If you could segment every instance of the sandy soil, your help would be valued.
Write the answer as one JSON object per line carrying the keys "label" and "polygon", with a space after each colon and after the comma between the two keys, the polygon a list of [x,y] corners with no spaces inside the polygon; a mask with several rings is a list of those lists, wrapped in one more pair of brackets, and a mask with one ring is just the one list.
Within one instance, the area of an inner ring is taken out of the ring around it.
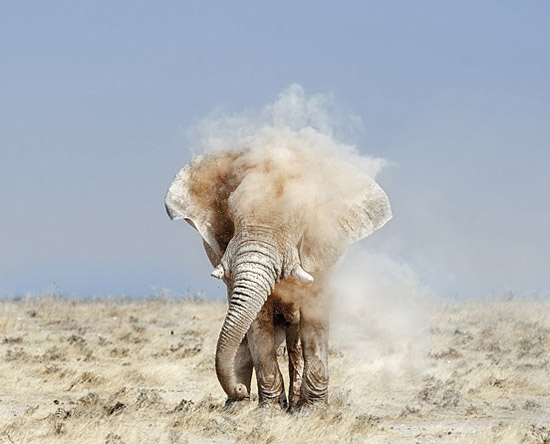
{"label": "sandy soil", "polygon": [[[126,443],[262,442],[477,443],[550,443],[550,300],[511,300],[432,303],[427,314],[426,347],[417,363],[405,367],[380,354],[358,356],[357,349],[332,342],[330,354],[330,406],[292,415],[276,409],[259,409],[254,401],[227,408],[214,372],[214,348],[226,306],[220,302],[160,298],[138,301],[110,300],[67,300],[52,296],[0,302],[0,442],[25,443],[33,442]],[[363,348],[377,348],[376,338],[365,336]]]}

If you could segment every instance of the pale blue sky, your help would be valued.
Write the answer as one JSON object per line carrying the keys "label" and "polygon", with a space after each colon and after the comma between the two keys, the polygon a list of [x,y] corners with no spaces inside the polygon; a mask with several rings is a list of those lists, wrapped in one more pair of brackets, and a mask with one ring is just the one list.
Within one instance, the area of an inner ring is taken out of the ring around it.
{"label": "pale blue sky", "polygon": [[364,126],[358,142],[361,152],[386,158],[395,163],[378,177],[393,203],[394,220],[371,240],[372,245],[409,264],[438,296],[477,296],[511,290],[523,294],[550,291],[550,174],[550,4],[546,1],[516,2],[507,1],[267,2],[124,2],[30,1],[1,3],[0,12],[0,294],[9,295],[52,289],[79,295],[112,294],[145,295],[154,287],[224,294],[220,284],[209,278],[210,266],[202,252],[198,236],[185,224],[170,223],[163,210],[163,196],[174,173],[190,158],[185,129],[217,107],[230,113],[272,102],[282,89],[296,81],[309,93],[332,93],[341,107],[361,117]]}

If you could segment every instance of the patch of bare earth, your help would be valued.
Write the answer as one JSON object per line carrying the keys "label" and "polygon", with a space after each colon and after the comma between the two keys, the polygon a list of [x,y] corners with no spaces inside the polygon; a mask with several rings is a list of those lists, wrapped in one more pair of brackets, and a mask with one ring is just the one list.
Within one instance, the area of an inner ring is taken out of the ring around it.
{"label": "patch of bare earth", "polygon": [[225,313],[224,303],[160,298],[136,301],[118,300],[69,300],[53,297],[0,301],[0,442],[136,443],[235,442],[260,443],[274,442],[465,443],[550,443],[550,300],[435,302],[430,311],[430,346],[423,366],[414,371],[392,373],[368,359],[332,345],[330,355],[330,406],[292,414],[275,409],[259,409],[255,401],[224,407],[225,397],[216,380],[214,368],[215,341]]}

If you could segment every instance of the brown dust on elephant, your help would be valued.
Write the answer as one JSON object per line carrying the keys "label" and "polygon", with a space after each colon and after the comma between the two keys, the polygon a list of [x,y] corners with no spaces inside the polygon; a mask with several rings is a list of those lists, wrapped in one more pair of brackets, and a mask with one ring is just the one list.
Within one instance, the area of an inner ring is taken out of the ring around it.
{"label": "brown dust on elephant", "polygon": [[373,179],[351,164],[333,156],[320,154],[307,140],[307,129],[299,132],[289,131],[268,135],[240,150],[216,152],[197,158],[179,171],[168,190],[165,201],[167,211],[171,219],[184,219],[200,233],[208,256],[214,267],[212,276],[224,280],[228,293],[228,310],[218,338],[215,361],[217,377],[229,400],[241,400],[249,397],[252,371],[256,372],[260,403],[287,405],[286,396],[276,354],[279,343],[285,339],[288,353],[290,378],[289,399],[290,407],[326,401],[328,392],[328,299],[339,295],[327,295],[325,282],[331,270],[349,246],[381,227],[392,217],[388,197]]}

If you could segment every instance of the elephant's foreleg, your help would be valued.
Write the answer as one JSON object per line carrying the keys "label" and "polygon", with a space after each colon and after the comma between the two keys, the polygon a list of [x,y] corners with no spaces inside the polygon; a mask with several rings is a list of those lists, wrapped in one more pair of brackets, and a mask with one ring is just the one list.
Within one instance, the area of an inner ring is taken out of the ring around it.
{"label": "elephant's foreleg", "polygon": [[303,355],[300,338],[300,328],[299,324],[290,324],[286,330],[286,341],[289,360],[289,404],[291,408],[299,403],[304,365]]}
{"label": "elephant's foreleg", "polygon": [[259,396],[259,401],[261,405],[274,404],[278,404],[282,406],[286,406],[286,397],[284,389],[283,379],[279,369],[276,353],[275,331],[273,320],[273,313],[271,301],[268,300],[252,323],[247,334],[249,348],[256,373]]}
{"label": "elephant's foreleg", "polygon": [[301,312],[301,317],[300,336],[304,359],[304,369],[300,395],[300,405],[311,404],[318,402],[327,402],[329,377],[328,370],[328,320],[325,311],[319,306],[314,307],[304,307]]}

